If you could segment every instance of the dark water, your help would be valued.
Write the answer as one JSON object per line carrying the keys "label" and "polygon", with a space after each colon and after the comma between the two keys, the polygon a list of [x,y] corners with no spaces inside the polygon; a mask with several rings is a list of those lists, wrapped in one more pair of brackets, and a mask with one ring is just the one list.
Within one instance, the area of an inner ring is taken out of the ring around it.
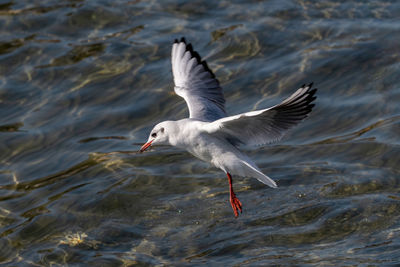
{"label": "dark water", "polygon": [[[129,266],[134,264],[161,266],[203,264],[218,266],[267,265],[365,265],[380,266],[400,264],[400,3],[396,1],[162,1],[7,1],[0,1],[0,260],[3,265],[67,265]],[[228,201],[228,184],[224,173],[175,148],[159,147],[142,154],[137,153],[153,125],[165,119],[179,119],[188,115],[184,101],[173,94],[170,54],[172,40],[185,36],[208,61],[224,88],[229,114],[268,107],[288,96],[302,84],[313,81],[319,89],[316,107],[310,117],[279,143],[247,151],[264,172],[277,181],[279,189],[270,189],[252,178],[233,177],[236,192],[244,207],[244,213],[236,220]]]}

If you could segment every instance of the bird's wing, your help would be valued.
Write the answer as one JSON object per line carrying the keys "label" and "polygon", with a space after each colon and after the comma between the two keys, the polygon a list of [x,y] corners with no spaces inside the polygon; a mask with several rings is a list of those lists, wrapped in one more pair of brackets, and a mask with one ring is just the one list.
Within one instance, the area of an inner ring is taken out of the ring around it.
{"label": "bird's wing", "polygon": [[205,61],[202,61],[198,53],[194,51],[191,44],[186,44],[184,37],[179,41],[176,39],[172,47],[172,55],[171,60],[175,86],[174,89],[177,94],[185,99],[189,109],[190,118],[193,118],[204,121],[214,121],[226,116],[225,107],[225,101],[222,89],[219,84],[219,83]]}
{"label": "bird's wing", "polygon": [[267,109],[249,112],[220,119],[206,125],[204,130],[209,133],[229,140],[232,144],[237,145],[243,144],[246,145],[260,145],[273,142],[282,138],[286,131],[293,127],[309,115],[314,105],[310,103],[316,98],[314,95],[317,89],[312,89],[312,83],[306,86],[304,85],[288,98],[279,104]]}

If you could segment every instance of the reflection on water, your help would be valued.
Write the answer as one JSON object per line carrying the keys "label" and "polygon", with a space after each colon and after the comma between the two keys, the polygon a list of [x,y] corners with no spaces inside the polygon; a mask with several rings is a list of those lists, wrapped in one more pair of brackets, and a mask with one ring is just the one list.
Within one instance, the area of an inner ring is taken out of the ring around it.
{"label": "reflection on water", "polygon": [[[0,3],[0,163],[0,263],[7,265],[64,265],[186,265],[193,264],[234,265],[395,265],[400,263],[400,184],[399,154],[400,112],[399,23],[397,19],[400,4],[392,1],[249,1],[220,2],[186,1],[153,2],[139,1],[46,1],[37,2],[7,1]],[[136,153],[152,125],[166,119],[179,119],[188,115],[185,102],[173,94],[170,54],[172,40],[185,36],[208,62],[224,87],[228,112],[232,114],[267,107],[285,98],[302,84],[313,81],[319,89],[316,107],[309,119],[288,134],[281,143],[246,151],[268,175],[277,181],[279,189],[271,189],[251,178],[234,178],[235,189],[244,206],[244,213],[236,220],[232,214],[228,199],[228,185],[223,173],[179,150],[169,147],[156,147],[143,154]]]}

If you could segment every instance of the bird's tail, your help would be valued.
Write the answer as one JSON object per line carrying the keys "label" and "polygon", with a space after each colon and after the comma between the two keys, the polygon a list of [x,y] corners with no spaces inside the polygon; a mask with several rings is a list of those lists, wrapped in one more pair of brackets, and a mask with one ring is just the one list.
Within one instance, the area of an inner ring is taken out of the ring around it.
{"label": "bird's tail", "polygon": [[250,172],[251,174],[251,176],[256,178],[261,182],[273,188],[277,188],[277,186],[276,182],[269,177],[264,174],[257,168],[253,166],[247,162],[246,161],[242,161],[246,166]]}

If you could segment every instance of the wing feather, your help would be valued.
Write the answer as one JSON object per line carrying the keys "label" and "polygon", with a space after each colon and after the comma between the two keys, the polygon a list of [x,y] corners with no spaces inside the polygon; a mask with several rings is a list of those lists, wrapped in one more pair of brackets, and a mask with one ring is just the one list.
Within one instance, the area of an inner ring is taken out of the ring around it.
{"label": "wing feather", "polygon": [[207,125],[205,130],[209,133],[225,138],[235,145],[260,145],[273,142],[282,138],[286,131],[292,128],[308,116],[314,106],[312,103],[316,98],[315,94],[318,89],[312,89],[312,83],[308,85],[304,85],[289,97],[279,104],[267,109],[249,112],[220,119]]}
{"label": "wing feather", "polygon": [[193,118],[204,121],[214,121],[226,116],[225,107],[225,101],[222,90],[217,79],[208,66],[206,62],[201,60],[201,58],[197,52],[193,50],[191,44],[186,44],[184,37],[179,41],[176,39],[172,47],[171,60],[175,86],[174,89],[177,94],[185,99],[189,109],[190,118]]}

